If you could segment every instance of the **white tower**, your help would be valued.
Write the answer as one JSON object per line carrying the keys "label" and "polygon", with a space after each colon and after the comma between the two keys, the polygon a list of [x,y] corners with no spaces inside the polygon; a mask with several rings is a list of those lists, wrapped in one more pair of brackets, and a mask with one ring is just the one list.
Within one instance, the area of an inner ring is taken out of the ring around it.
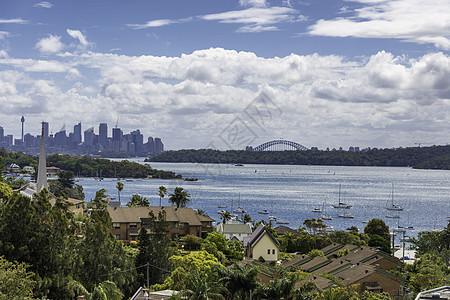
{"label": "white tower", "polygon": [[38,169],[37,184],[37,188],[36,192],[38,193],[44,188],[48,189],[47,177],[46,162],[45,142],[44,129],[44,122],[42,122],[42,126],[41,141],[40,149],[39,164]]}

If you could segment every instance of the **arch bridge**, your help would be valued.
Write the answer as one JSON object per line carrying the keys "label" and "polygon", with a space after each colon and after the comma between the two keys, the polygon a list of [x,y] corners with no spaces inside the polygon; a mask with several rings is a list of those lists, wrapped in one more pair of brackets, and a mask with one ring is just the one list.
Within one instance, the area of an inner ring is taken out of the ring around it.
{"label": "arch bridge", "polygon": [[[275,151],[290,150],[294,149],[295,150],[309,150],[309,149],[302,145],[292,141],[284,140],[271,140],[273,141],[266,142],[254,148],[253,147],[253,151],[266,151],[264,150],[271,151]],[[280,148],[284,148],[285,149],[280,149]]]}

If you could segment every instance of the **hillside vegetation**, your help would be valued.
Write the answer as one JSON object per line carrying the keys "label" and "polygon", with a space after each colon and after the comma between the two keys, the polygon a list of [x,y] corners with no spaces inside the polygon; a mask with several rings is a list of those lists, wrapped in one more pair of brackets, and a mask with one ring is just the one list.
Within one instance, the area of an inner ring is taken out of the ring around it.
{"label": "hillside vegetation", "polygon": [[222,151],[209,149],[169,151],[150,158],[146,161],[155,162],[181,162],[198,163],[265,164],[315,165],[364,166],[372,166],[409,167],[427,169],[441,169],[450,170],[450,146],[435,146],[431,147],[419,147],[371,150],[366,152],[328,151],[313,150],[303,151],[269,151],[255,152],[239,150],[234,150]]}

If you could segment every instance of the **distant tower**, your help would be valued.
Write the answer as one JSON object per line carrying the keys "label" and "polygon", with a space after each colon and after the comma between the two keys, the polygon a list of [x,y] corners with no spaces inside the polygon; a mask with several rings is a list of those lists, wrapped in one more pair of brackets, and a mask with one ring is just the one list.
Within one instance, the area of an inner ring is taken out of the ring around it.
{"label": "distant tower", "polygon": [[25,119],[23,115],[21,118],[22,127],[21,136],[21,140],[23,144],[24,138],[24,125]]}
{"label": "distant tower", "polygon": [[37,184],[37,188],[36,192],[38,192],[38,193],[44,188],[48,189],[47,177],[46,162],[45,141],[45,135],[44,122],[42,122],[42,129],[41,140],[40,149],[39,164],[38,169]]}

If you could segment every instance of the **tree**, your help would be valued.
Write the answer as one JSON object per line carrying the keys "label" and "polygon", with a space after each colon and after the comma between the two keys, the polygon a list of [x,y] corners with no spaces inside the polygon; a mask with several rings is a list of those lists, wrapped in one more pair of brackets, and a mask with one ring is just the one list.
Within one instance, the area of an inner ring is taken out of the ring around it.
{"label": "tree", "polygon": [[169,202],[176,205],[177,208],[181,207],[185,207],[186,205],[190,200],[189,201],[190,194],[185,190],[181,187],[176,187],[173,193],[169,195]]}
{"label": "tree", "polygon": [[140,195],[136,193],[137,194],[133,194],[133,195],[130,199],[130,201],[126,203],[126,206],[129,207],[135,207],[150,206],[150,204],[147,198],[143,197]]}
{"label": "tree", "polygon": [[63,187],[64,188],[72,188],[74,184],[74,173],[70,171],[63,171],[58,174],[58,181]]}
{"label": "tree", "polygon": [[220,212],[219,213],[219,218],[222,219],[222,223],[224,224],[230,220],[231,220],[232,217],[230,212],[228,211],[222,211]]}
{"label": "tree", "polygon": [[390,237],[389,226],[387,226],[383,220],[378,218],[374,218],[368,222],[364,229],[364,233],[368,234],[370,238],[370,236],[375,234],[387,240],[388,241],[390,241]]}
{"label": "tree", "polygon": [[142,268],[147,265],[151,259],[150,254],[150,236],[147,231],[145,227],[141,227],[139,231],[137,240],[138,242],[138,252],[135,259],[135,265],[137,269],[138,279],[139,285],[149,288],[147,281],[147,268]]}
{"label": "tree", "polygon": [[32,299],[33,295],[33,290],[36,283],[33,279],[34,273],[26,270],[29,266],[24,263],[11,262],[0,256],[0,299]]}
{"label": "tree", "polygon": [[118,191],[118,197],[120,203],[120,193],[123,189],[124,188],[124,184],[122,182],[118,181],[116,185],[116,187]]}
{"label": "tree", "polygon": [[3,182],[0,182],[0,202],[2,201],[6,201],[8,198],[12,196],[13,192],[12,188],[7,184]]}
{"label": "tree", "polygon": [[248,214],[244,214],[242,221],[244,224],[251,223],[252,221],[252,219],[250,215]]}
{"label": "tree", "polygon": [[163,186],[161,186],[160,185],[158,194],[160,198],[160,206],[162,205],[161,201],[163,197],[164,198],[166,194],[167,196],[167,188]]}
{"label": "tree", "polygon": [[292,273],[282,278],[276,278],[272,280],[266,285],[261,286],[256,290],[255,294],[255,298],[266,299],[281,299],[288,300],[294,299],[296,294],[295,289],[295,285],[299,278],[299,274],[296,273]]}
{"label": "tree", "polygon": [[182,299],[196,300],[213,299],[225,300],[225,297],[221,293],[227,290],[221,286],[216,282],[209,279],[209,272],[201,276],[198,271],[199,270],[194,270],[191,274],[190,279],[185,289],[181,293]]}
{"label": "tree", "polygon": [[121,300],[124,296],[113,281],[104,281],[100,283],[90,292],[80,283],[75,281],[70,282],[70,288],[78,295],[83,295],[86,300]]}
{"label": "tree", "polygon": [[235,264],[232,268],[228,269],[219,269],[219,275],[220,279],[219,282],[224,285],[230,294],[230,299],[250,299],[250,292],[254,291],[258,286],[257,278],[258,270],[255,266],[249,270],[239,264]]}

